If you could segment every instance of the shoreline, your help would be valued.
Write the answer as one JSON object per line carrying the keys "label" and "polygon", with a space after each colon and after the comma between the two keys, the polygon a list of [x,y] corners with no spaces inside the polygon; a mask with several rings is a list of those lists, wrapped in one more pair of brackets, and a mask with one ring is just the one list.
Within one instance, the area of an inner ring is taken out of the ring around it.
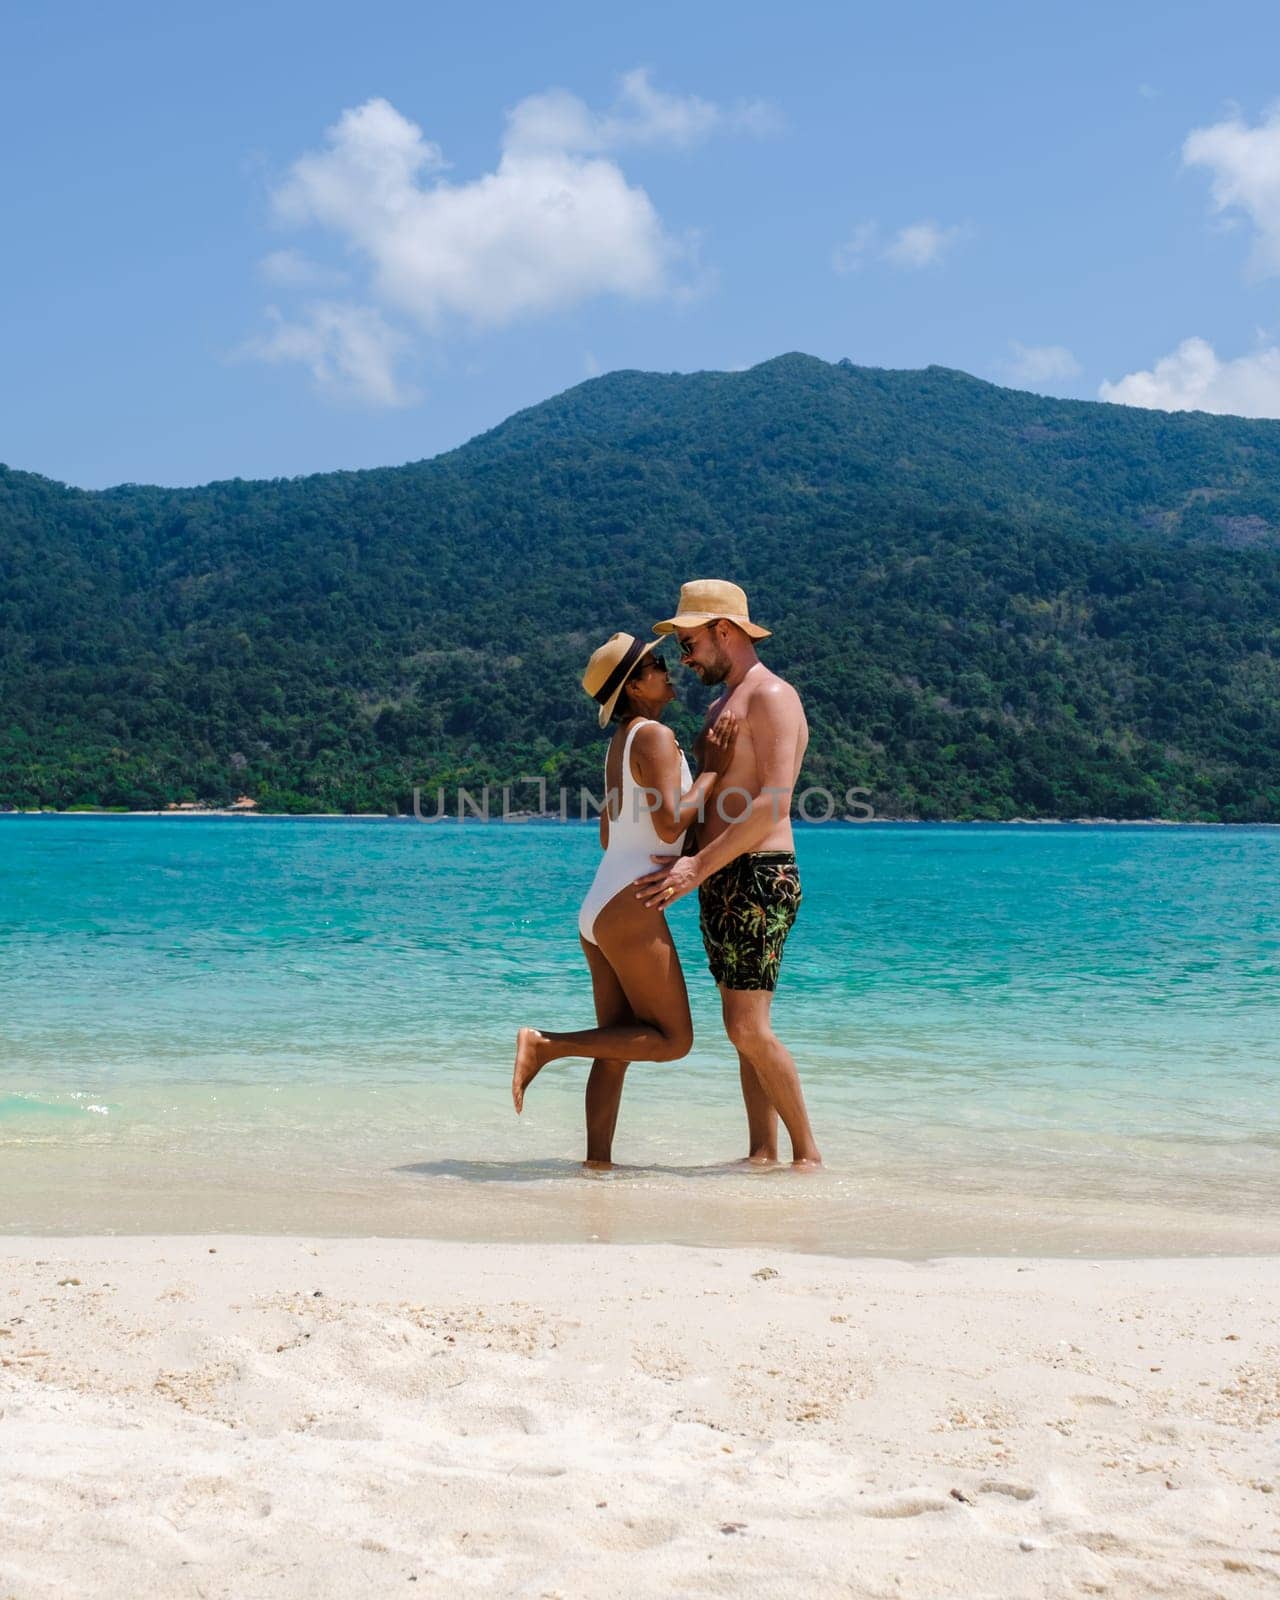
{"label": "shoreline", "polygon": [[1280,1217],[1257,1172],[1249,1184],[1237,1177],[1231,1206],[1208,1184],[1203,1193],[1142,1192],[1142,1181],[1085,1189],[1046,1184],[1029,1193],[1013,1172],[996,1189],[974,1190],[967,1167],[930,1175],[913,1170],[895,1182],[885,1169],[742,1175],[713,1163],[700,1170],[624,1163],[609,1174],[583,1176],[576,1156],[423,1159],[412,1152],[364,1164],[312,1169],[276,1164],[268,1177],[250,1162],[219,1152],[216,1180],[179,1155],[153,1151],[144,1178],[130,1149],[94,1142],[79,1148],[8,1144],[11,1199],[0,1239],[43,1238],[50,1246],[91,1232],[120,1241],[149,1237],[159,1216],[169,1235],[290,1238],[303,1233],[337,1242],[371,1237],[425,1247],[577,1248],[603,1242],[621,1248],[763,1249],[832,1260],[1061,1260],[1271,1260],[1280,1258]]}
{"label": "shoreline", "polygon": [[[419,820],[408,814],[392,816],[384,812],[326,812],[284,813],[217,808],[173,810],[73,810],[0,808],[0,820],[9,817],[208,819],[317,821],[324,820],[376,821],[399,824],[420,821],[428,825],[485,826],[496,824],[510,827],[530,824],[597,827],[597,818],[562,818],[556,813],[512,813],[509,818],[454,817],[447,815]],[[1105,827],[1128,828],[1241,829],[1280,828],[1280,822],[1258,821],[1245,822],[1195,821],[1160,818],[1121,819],[1104,817],[975,819],[969,818],[920,819],[907,817],[878,817],[849,819],[834,818],[823,821],[792,818],[792,828],[816,828],[836,824],[844,828],[907,827],[920,828],[958,827],[991,828],[1036,827]]]}
{"label": "shoreline", "polygon": [[1077,1593],[1261,1599],[1277,1582],[1280,1258],[1128,1261],[960,1258],[845,1260],[770,1249],[476,1244],[212,1235],[0,1240],[5,1295],[0,1309],[0,1593],[18,1600],[88,1588],[107,1600],[254,1592],[321,1600],[415,1585],[413,1594],[712,1595],[1038,1596]]}

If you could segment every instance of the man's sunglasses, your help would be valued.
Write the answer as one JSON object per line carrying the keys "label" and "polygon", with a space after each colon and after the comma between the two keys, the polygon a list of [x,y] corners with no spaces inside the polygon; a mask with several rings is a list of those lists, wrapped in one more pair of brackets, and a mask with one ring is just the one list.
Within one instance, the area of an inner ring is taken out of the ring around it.
{"label": "man's sunglasses", "polygon": [[696,643],[696,635],[707,628],[712,626],[721,619],[714,618],[696,628],[691,636],[678,642],[679,656],[684,659],[691,655]]}

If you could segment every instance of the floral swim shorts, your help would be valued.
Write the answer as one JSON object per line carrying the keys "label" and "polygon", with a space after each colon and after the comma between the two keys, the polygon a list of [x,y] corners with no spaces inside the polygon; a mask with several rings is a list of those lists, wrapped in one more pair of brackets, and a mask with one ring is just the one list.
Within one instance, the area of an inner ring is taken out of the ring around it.
{"label": "floral swim shorts", "polygon": [[718,984],[733,990],[775,990],[783,948],[803,897],[795,855],[792,851],[764,851],[741,855],[710,877],[699,887],[700,926],[712,976]]}

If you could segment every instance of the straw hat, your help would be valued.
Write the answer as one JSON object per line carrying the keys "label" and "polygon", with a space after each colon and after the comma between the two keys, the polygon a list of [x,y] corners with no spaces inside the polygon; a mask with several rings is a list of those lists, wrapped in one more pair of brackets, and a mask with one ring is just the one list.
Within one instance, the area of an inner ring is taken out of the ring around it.
{"label": "straw hat", "polygon": [[701,579],[689,581],[681,587],[677,615],[654,625],[654,632],[663,636],[679,628],[694,628],[720,618],[734,623],[753,639],[769,638],[771,632],[750,620],[746,594],[739,586],[723,580]]}
{"label": "straw hat", "polygon": [[656,639],[643,643],[628,632],[617,632],[591,655],[581,682],[584,689],[600,706],[599,725],[603,728],[608,724],[625,683],[636,668],[660,642]]}

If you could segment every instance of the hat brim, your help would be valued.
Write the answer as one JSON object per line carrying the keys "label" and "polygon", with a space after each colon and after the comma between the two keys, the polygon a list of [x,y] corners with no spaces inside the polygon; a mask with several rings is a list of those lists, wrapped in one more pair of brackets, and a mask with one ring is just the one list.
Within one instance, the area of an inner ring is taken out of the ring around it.
{"label": "hat brim", "polygon": [[631,669],[608,700],[600,708],[598,722],[601,728],[606,727],[612,716],[618,700],[626,684],[652,652],[661,643],[661,639],[654,639],[645,645],[633,664]]}
{"label": "hat brim", "polygon": [[701,613],[684,613],[655,624],[653,632],[665,636],[680,628],[696,628],[715,620],[725,620],[731,622],[754,640],[770,637],[771,631],[745,618],[713,612]]}

